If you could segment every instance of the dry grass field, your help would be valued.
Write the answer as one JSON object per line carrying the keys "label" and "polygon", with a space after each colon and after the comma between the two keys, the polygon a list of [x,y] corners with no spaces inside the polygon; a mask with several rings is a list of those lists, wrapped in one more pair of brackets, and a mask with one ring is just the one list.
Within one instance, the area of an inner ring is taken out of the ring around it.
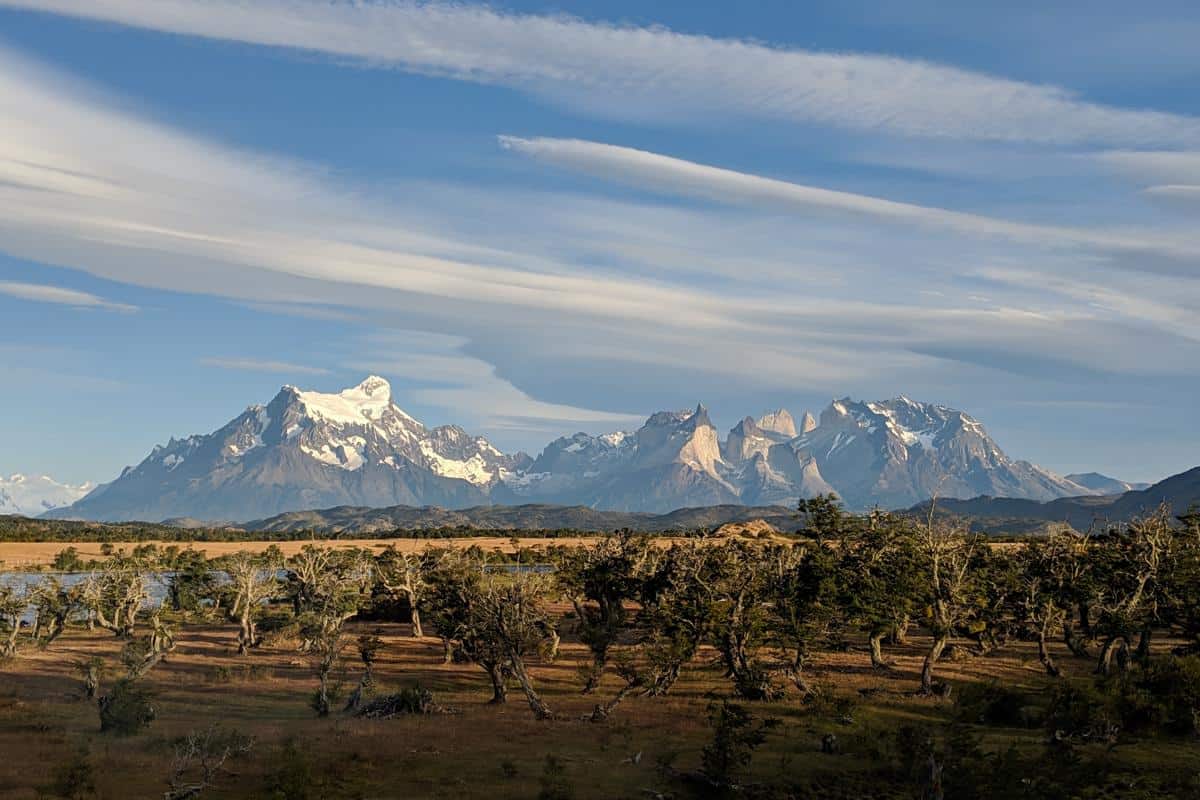
{"label": "dry grass field", "polygon": [[[487,551],[497,550],[511,551],[516,547],[544,547],[550,544],[575,545],[589,541],[589,537],[533,538],[514,540],[509,537],[471,537],[435,539],[396,538],[392,539],[319,539],[287,541],[171,542],[109,542],[113,548],[131,551],[138,546],[154,544],[160,547],[174,546],[206,553],[210,559],[238,551],[260,552],[273,545],[278,546],[285,556],[293,555],[309,544],[337,548],[363,548],[375,553],[391,545],[404,552],[419,552],[428,547],[468,547],[475,545]],[[83,560],[103,559],[100,542],[0,542],[0,567],[11,570],[42,567],[51,564],[58,553],[68,547],[74,547]]]}
{"label": "dry grass field", "polygon": [[[287,642],[266,646],[246,657],[235,656],[233,626],[191,625],[181,628],[177,650],[143,680],[157,695],[157,718],[146,732],[127,738],[99,734],[96,705],[83,699],[71,662],[91,654],[114,660],[121,643],[109,634],[74,629],[45,651],[28,650],[0,667],[0,798],[33,798],[83,746],[96,770],[96,796],[110,799],[163,797],[175,738],[216,722],[256,737],[252,754],[231,764],[211,798],[268,798],[282,771],[312,788],[309,798],[537,798],[547,755],[558,759],[576,798],[636,798],[671,789],[655,765],[665,759],[682,769],[694,768],[710,735],[704,716],[712,692],[728,693],[728,684],[708,656],[693,662],[669,697],[628,699],[604,725],[579,720],[597,700],[616,690],[617,679],[610,676],[594,698],[578,694],[586,649],[567,638],[557,661],[535,665],[533,675],[558,719],[536,722],[515,685],[506,706],[486,705],[491,692],[483,671],[472,665],[442,665],[439,640],[410,638],[408,626],[353,623],[349,634],[380,630],[385,641],[376,670],[379,692],[420,684],[459,713],[366,721],[341,715],[318,719],[306,704],[315,682],[305,657]],[[826,692],[825,702],[804,704],[797,700],[747,705],[754,714],[779,718],[781,723],[755,757],[750,771],[760,779],[796,786],[794,796],[850,798],[893,795],[865,779],[873,746],[904,723],[946,721],[953,713],[953,703],[914,695],[923,642],[918,634],[907,647],[892,649],[896,667],[886,672],[871,670],[866,652],[820,653],[813,660],[810,674]],[[1038,687],[1046,682],[1030,645],[1018,642],[986,658],[945,662],[939,672],[953,683],[998,680],[1009,686]],[[1196,764],[1197,744],[1167,740],[1116,747],[1107,757],[1129,766],[1181,768]],[[987,747],[1039,748],[1045,736],[1039,729],[981,727]],[[1065,651],[1056,653],[1068,673],[1087,674],[1093,663],[1071,659]],[[821,739],[835,733],[845,753],[822,755]],[[358,682],[357,661],[347,658],[345,690]]]}

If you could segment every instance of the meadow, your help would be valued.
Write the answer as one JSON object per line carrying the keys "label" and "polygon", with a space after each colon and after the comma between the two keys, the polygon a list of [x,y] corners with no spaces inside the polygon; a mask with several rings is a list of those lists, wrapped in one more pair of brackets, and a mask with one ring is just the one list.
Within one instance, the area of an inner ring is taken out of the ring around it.
{"label": "meadow", "polygon": [[[220,548],[78,548],[74,556],[98,559],[89,580],[67,589],[49,575],[25,594],[8,589],[5,657],[0,674],[0,797],[189,798],[814,798],[1192,798],[1200,796],[1200,666],[1196,604],[1200,541],[1194,519],[1148,518],[1097,538],[1069,535],[992,549],[965,532],[911,520],[850,515],[820,503],[809,508],[797,537],[696,537],[666,541],[631,535],[531,541],[404,542],[251,548],[245,541]],[[170,571],[171,590],[152,602],[143,586],[148,568]],[[34,625],[11,623],[18,608],[34,612]],[[552,572],[512,570],[513,562],[552,566]]]}

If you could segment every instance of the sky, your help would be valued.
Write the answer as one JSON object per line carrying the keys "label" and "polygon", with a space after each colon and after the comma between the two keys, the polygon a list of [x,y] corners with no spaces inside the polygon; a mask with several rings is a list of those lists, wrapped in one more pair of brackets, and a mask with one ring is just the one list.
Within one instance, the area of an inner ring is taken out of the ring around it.
{"label": "sky", "polygon": [[720,428],[776,407],[817,412],[835,397],[910,397],[963,409],[982,421],[1006,452],[1063,473],[1096,470],[1127,480],[1155,480],[1200,464],[1200,91],[1200,9],[1190,2],[936,3],[796,2],[408,3],[391,0],[0,0],[0,473],[48,474],[65,482],[108,481],[170,437],[210,431],[287,384],[334,391],[375,372],[391,380],[395,402],[426,424],[458,423],[509,450],[536,452],[556,435],[635,428],[652,411],[705,404]]}

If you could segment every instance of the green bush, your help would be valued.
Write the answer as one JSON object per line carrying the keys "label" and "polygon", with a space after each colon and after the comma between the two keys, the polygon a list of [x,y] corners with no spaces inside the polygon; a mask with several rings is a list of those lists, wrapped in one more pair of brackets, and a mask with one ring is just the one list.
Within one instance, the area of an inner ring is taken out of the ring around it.
{"label": "green bush", "polygon": [[1062,682],[1054,687],[1044,723],[1053,740],[1112,741],[1122,726],[1122,715],[1113,695],[1106,686],[1093,682],[1080,683]]}
{"label": "green bush", "polygon": [[153,702],[153,694],[130,679],[122,679],[115,684],[110,692],[99,700],[99,713],[102,732],[110,732],[120,735],[132,735],[149,726],[155,717]]}
{"label": "green bush", "polygon": [[1130,729],[1159,728],[1169,733],[1184,735],[1200,733],[1200,657],[1193,656],[1163,656],[1150,659],[1142,669],[1130,676],[1123,693],[1122,712],[1125,725]]}

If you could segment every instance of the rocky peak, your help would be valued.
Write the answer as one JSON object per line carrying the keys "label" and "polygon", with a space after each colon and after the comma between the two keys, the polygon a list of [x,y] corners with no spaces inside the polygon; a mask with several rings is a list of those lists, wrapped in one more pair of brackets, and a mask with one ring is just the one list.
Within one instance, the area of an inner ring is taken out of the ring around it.
{"label": "rocky peak", "polygon": [[730,436],[741,436],[745,437],[761,435],[762,429],[758,423],[751,416],[747,416],[730,430]]}
{"label": "rocky peak", "polygon": [[817,421],[810,412],[805,411],[801,423],[799,431],[799,435],[807,434],[816,428],[818,424]]}
{"label": "rocky peak", "polygon": [[757,422],[759,428],[777,433],[790,438],[796,437],[797,433],[795,422],[791,414],[786,409],[779,409],[763,415]]}

